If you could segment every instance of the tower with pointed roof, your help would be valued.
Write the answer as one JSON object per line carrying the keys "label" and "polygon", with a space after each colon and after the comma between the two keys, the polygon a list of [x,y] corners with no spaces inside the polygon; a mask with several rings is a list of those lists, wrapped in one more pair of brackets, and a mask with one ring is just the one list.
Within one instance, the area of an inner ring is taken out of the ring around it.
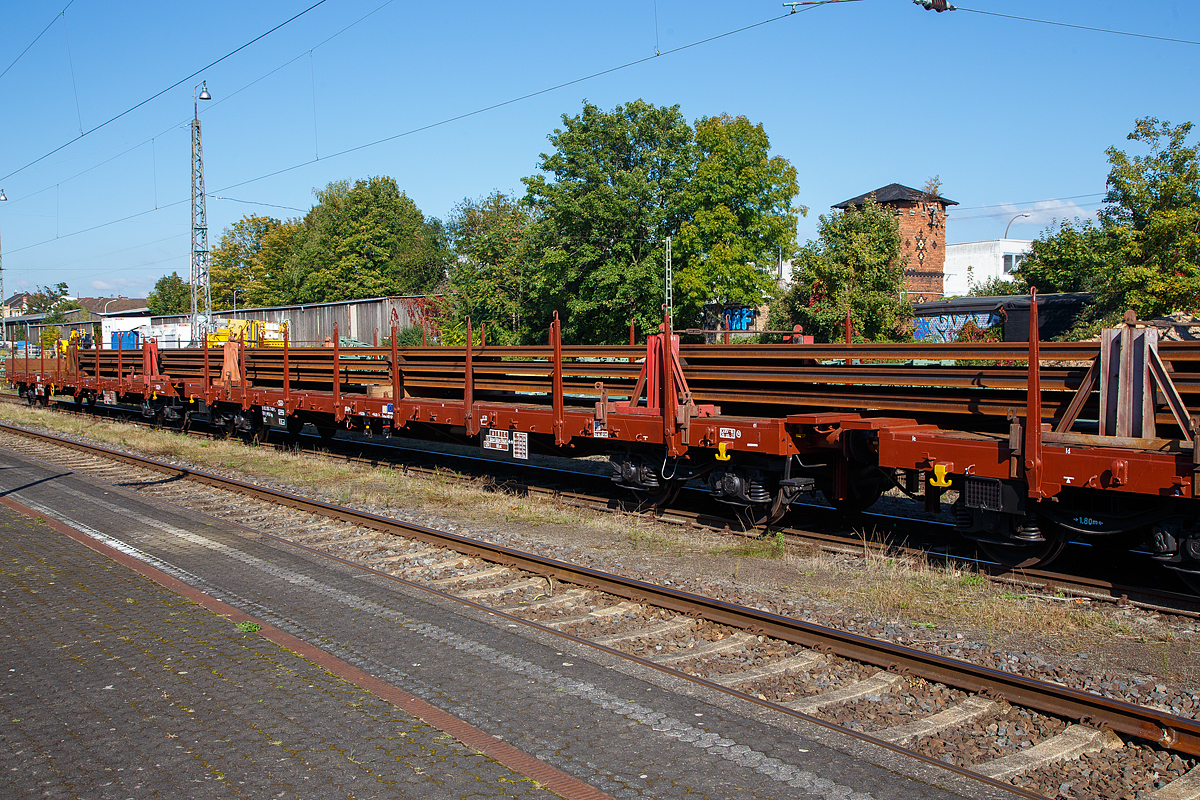
{"label": "tower with pointed roof", "polygon": [[901,240],[901,256],[906,256],[908,262],[905,271],[905,290],[913,303],[939,299],[944,296],[943,281],[946,240],[946,213],[948,206],[957,205],[956,201],[899,184],[894,183],[834,205],[836,209],[860,208],[870,196],[882,206],[891,210],[897,215]]}

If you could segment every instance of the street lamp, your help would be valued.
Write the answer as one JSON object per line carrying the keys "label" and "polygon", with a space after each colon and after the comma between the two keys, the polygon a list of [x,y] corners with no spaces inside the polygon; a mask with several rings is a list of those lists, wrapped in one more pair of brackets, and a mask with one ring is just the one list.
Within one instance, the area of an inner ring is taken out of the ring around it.
{"label": "street lamp", "polygon": [[204,178],[200,123],[198,117],[198,102],[212,100],[205,83],[194,86],[194,118],[191,126],[192,142],[192,239],[190,339],[193,345],[200,343],[205,332],[211,330],[211,318],[212,314]]}
{"label": "street lamp", "polygon": [[238,294],[245,291],[240,289],[235,289],[233,292],[233,313],[236,314],[237,308],[237,298]]}
{"label": "street lamp", "polygon": [[1016,219],[1024,217],[1029,217],[1032,215],[1028,213],[1023,213],[1015,216],[1009,221],[1006,227],[1005,233],[1003,238],[1006,239],[1008,238],[1008,232],[1011,225]]}

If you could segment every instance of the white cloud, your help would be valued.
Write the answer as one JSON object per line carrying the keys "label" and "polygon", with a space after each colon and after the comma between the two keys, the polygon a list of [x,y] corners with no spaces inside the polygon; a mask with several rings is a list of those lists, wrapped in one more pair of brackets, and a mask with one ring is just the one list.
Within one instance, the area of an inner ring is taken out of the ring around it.
{"label": "white cloud", "polygon": [[[1043,229],[1056,221],[1096,219],[1101,202],[1079,204],[1072,200],[1049,199],[1030,204],[1015,204],[1007,203],[971,209],[957,213],[951,210],[950,219],[955,222],[989,219],[1012,220],[1014,228],[1023,225],[1035,225]],[[1024,214],[1029,216],[1018,217]]]}

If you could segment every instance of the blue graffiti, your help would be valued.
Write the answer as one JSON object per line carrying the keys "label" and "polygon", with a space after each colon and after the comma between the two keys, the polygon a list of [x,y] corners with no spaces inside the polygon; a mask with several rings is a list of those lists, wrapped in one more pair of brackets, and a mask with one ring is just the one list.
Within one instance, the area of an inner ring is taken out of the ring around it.
{"label": "blue graffiti", "polygon": [[914,339],[918,341],[947,342],[954,342],[962,328],[969,322],[973,322],[981,329],[995,326],[1001,324],[1001,316],[995,312],[979,312],[964,314],[947,314],[929,317],[918,317],[914,319]]}

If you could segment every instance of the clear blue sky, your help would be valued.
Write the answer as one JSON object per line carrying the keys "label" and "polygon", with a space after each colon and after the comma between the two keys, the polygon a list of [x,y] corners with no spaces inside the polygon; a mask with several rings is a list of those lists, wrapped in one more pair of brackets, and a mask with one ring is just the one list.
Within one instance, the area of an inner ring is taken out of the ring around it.
{"label": "clear blue sky", "polygon": [[[190,122],[194,84],[206,79],[214,100],[201,104],[207,186],[208,205],[211,246],[244,213],[297,216],[312,205],[313,191],[336,179],[391,175],[429,216],[445,217],[458,200],[498,190],[521,192],[563,113],[577,114],[585,98],[605,109],[638,98],[660,105],[679,104],[687,119],[728,112],[764,124],[775,153],[789,159],[799,172],[800,243],[816,235],[817,216],[839,201],[895,181],[919,188],[929,176],[940,174],[944,195],[958,201],[947,228],[950,242],[998,238],[1013,215],[1012,237],[1033,238],[1053,219],[1095,213],[1105,187],[1107,146],[1138,148],[1124,139],[1139,116],[1184,122],[1196,116],[1200,46],[1055,26],[977,13],[984,11],[1200,42],[1200,7],[1184,0],[966,0],[957,12],[935,14],[904,0],[865,0],[818,7],[675,53],[673,49],[781,15],[779,1],[616,0],[612,2],[416,3],[409,0],[332,0],[93,134],[79,136],[311,6],[315,0],[189,3],[75,1],[58,17],[68,0],[9,0],[0,11],[0,72],[51,25],[0,80],[0,221],[5,293],[65,281],[73,294],[143,296],[164,273],[190,271]],[[341,156],[334,154],[645,58],[638,64]],[[73,143],[25,170],[21,167],[67,142]]]}

